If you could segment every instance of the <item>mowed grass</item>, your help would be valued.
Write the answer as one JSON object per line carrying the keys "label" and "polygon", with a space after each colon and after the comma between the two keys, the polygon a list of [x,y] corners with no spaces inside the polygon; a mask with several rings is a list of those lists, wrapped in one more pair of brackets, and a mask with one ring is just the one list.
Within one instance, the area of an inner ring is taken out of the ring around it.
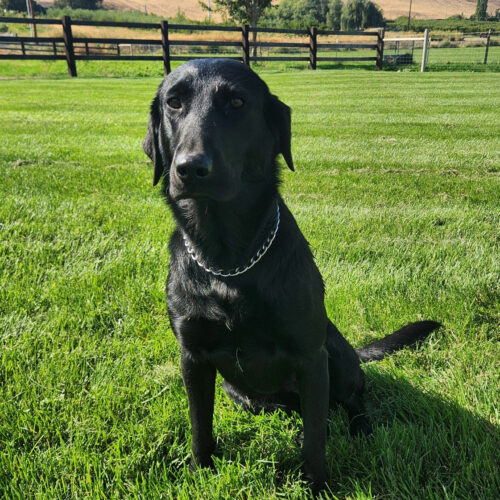
{"label": "mowed grass", "polygon": [[[491,72],[500,73],[500,46],[491,46],[489,50],[488,63],[484,64],[485,47],[448,48],[430,48],[426,71]],[[161,61],[76,61],[78,77],[163,77],[163,65]],[[24,60],[0,60],[0,79],[35,77],[40,78],[63,79],[68,78],[67,62],[62,60],[52,61]],[[274,57],[285,56],[304,57],[306,61],[268,61],[251,64],[258,72],[307,70],[309,53],[305,48],[294,52],[282,53],[265,51],[261,54]],[[346,70],[359,69],[371,71],[376,70],[375,61],[329,62],[318,61],[317,70],[326,69]],[[318,51],[318,57],[376,57],[376,52],[370,48],[352,51]],[[413,65],[392,65],[385,62],[384,71],[421,71],[422,48],[416,48],[413,52]],[[192,53],[197,57],[241,57],[241,51],[228,52],[224,54]],[[395,49],[386,46],[385,55],[395,55]],[[399,53],[411,53],[411,49],[400,48]],[[171,68],[178,66],[182,62],[174,61]],[[161,50],[154,55],[161,56]]]}
{"label": "mowed grass", "polygon": [[[300,477],[301,419],[280,413],[252,416],[233,406],[218,385],[214,424],[218,447],[215,469],[188,473],[190,434],[187,403],[179,370],[179,350],[170,328],[164,302],[164,284],[168,269],[168,240],[173,221],[152,181],[152,167],[140,148],[148,120],[148,108],[160,79],[6,80],[0,82],[1,131],[0,238],[0,498],[309,498],[310,492]],[[261,72],[273,91],[293,108],[293,151],[297,172],[283,171],[283,194],[311,245],[326,284],[326,305],[331,318],[355,347],[379,338],[410,321],[430,318],[445,325],[417,350],[403,350],[379,363],[366,364],[368,406],[375,432],[370,438],[350,438],[344,412],[332,411],[328,445],[329,495],[341,498],[446,498],[497,499],[499,490],[499,353],[500,77],[495,74],[451,73],[384,73],[349,71]]]}

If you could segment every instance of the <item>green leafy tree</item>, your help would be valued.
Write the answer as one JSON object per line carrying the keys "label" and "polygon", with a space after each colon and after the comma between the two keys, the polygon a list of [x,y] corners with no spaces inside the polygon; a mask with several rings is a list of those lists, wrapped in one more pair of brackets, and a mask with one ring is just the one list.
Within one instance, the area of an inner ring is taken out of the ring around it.
{"label": "green leafy tree", "polygon": [[340,30],[341,26],[341,19],[343,4],[342,0],[331,0],[329,4],[328,13],[326,17],[326,23],[328,28],[335,30]]}
{"label": "green leafy tree", "polygon": [[342,9],[341,22],[341,28],[344,30],[357,30],[369,27],[374,27],[383,25],[383,15],[381,10],[377,5],[370,1],[364,0],[348,0]]}
{"label": "green leafy tree", "polygon": [[341,22],[341,28],[344,30],[359,30],[362,25],[363,18],[364,0],[348,0],[346,4],[342,7]]}
{"label": "green leafy tree", "polygon": [[[272,0],[215,0],[215,9],[213,10],[220,12],[225,17],[230,19],[236,23],[247,23],[254,29],[256,28],[260,19],[264,12],[271,4]],[[254,43],[256,42],[257,34],[255,30],[252,33],[252,39]],[[256,56],[256,47],[254,44],[253,55]],[[200,4],[206,8],[203,3]]]}
{"label": "green leafy tree", "polygon": [[[7,10],[22,12],[27,12],[26,0],[0,0],[0,8]],[[34,1],[33,3],[33,7],[35,14],[45,13],[46,9]]]}
{"label": "green leafy tree", "polygon": [[269,13],[266,20],[268,25],[276,25],[291,28],[303,29],[312,26],[323,27],[327,26],[327,18],[329,11],[330,0],[282,0],[278,6]]}
{"label": "green leafy tree", "polygon": [[487,20],[488,16],[487,15],[488,0],[477,0],[476,10],[475,15],[475,19],[478,20]]}
{"label": "green leafy tree", "polygon": [[365,1],[365,7],[363,12],[362,23],[362,28],[373,27],[380,27],[384,25],[384,21],[383,14],[382,10],[374,3],[370,1]]}
{"label": "green leafy tree", "polygon": [[295,8],[294,18],[297,22],[302,21],[303,27],[316,26],[325,26],[329,9],[329,0],[294,0]]}

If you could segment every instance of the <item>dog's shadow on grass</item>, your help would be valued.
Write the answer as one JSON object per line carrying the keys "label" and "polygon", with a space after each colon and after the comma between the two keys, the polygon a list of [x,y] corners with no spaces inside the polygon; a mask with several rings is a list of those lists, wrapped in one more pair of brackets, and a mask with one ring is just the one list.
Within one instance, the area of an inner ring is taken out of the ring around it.
{"label": "dog's shadow on grass", "polygon": [[[467,498],[496,499],[500,486],[500,477],[497,470],[500,442],[499,429],[493,423],[452,401],[448,401],[435,393],[422,391],[407,381],[382,372],[375,366],[366,365],[365,369],[367,386],[366,394],[367,412],[373,427],[372,436],[349,436],[347,413],[340,408],[331,410],[329,416],[329,435],[327,445],[328,486],[324,497],[345,497],[424,498]],[[225,418],[218,419],[216,434],[218,438],[215,470],[234,464],[257,465],[266,478],[285,494],[291,483],[300,479],[300,454],[302,422],[298,414],[286,415],[282,410],[256,416],[236,406],[220,390],[217,404],[226,406]],[[265,472],[271,462],[274,473],[274,480]],[[213,475],[211,470],[203,470],[203,477]],[[178,481],[181,469],[173,475]],[[186,435],[186,445],[191,439]]]}
{"label": "dog's shadow on grass", "polygon": [[435,393],[421,391],[408,382],[368,367],[365,371],[367,380],[366,400],[368,413],[373,426],[372,436],[350,437],[347,432],[347,418],[343,411],[332,411],[327,451],[328,466],[330,475],[329,485],[333,493],[341,497],[362,493],[393,498],[497,498],[500,485],[500,476],[497,469],[500,444],[499,429],[493,423],[452,401],[447,401]]}
{"label": "dog's shadow on grass", "polygon": [[[372,436],[349,436],[347,413],[340,408],[330,410],[329,435],[327,445],[328,486],[326,496],[370,498],[370,495],[394,498],[496,498],[500,487],[500,478],[497,469],[500,440],[499,429],[493,423],[452,401],[445,400],[436,393],[424,392],[405,380],[396,378],[368,365],[365,369],[367,386],[366,396],[367,412],[373,427]],[[234,420],[223,433],[224,437],[217,455],[224,461],[265,461],[272,456],[275,469],[275,483],[278,491],[300,477],[300,463],[299,448],[301,444],[302,422],[296,413],[290,419],[281,411],[262,414],[252,424],[252,416],[234,406]],[[246,460],[237,454],[242,448],[248,450],[242,452]]]}

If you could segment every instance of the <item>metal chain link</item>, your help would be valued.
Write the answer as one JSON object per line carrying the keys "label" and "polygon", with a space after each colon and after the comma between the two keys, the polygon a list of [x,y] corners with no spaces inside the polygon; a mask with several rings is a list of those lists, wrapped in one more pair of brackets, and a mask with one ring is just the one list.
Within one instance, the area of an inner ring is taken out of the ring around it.
{"label": "metal chain link", "polygon": [[277,201],[276,206],[276,224],[266,240],[262,246],[250,260],[248,264],[243,269],[239,266],[229,271],[215,270],[202,263],[199,257],[195,252],[189,241],[187,236],[184,232],[182,233],[185,246],[188,253],[193,260],[204,270],[216,276],[225,277],[232,277],[240,275],[246,272],[257,264],[267,252],[271,246],[276,236],[280,223],[280,213],[279,204]]}

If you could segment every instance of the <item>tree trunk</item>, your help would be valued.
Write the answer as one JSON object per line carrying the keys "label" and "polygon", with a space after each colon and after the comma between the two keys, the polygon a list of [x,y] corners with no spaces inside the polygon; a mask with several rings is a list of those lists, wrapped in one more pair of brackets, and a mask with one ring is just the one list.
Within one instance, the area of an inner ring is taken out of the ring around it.
{"label": "tree trunk", "polygon": [[256,43],[257,39],[257,32],[255,28],[257,27],[257,23],[253,20],[252,21],[252,32],[253,52],[253,57],[256,57],[257,55],[257,47]]}
{"label": "tree trunk", "polygon": [[252,32],[253,51],[252,52],[253,57],[257,57],[257,47],[256,43],[257,39],[257,34],[256,30],[258,21],[257,0],[252,0],[251,24]]}

